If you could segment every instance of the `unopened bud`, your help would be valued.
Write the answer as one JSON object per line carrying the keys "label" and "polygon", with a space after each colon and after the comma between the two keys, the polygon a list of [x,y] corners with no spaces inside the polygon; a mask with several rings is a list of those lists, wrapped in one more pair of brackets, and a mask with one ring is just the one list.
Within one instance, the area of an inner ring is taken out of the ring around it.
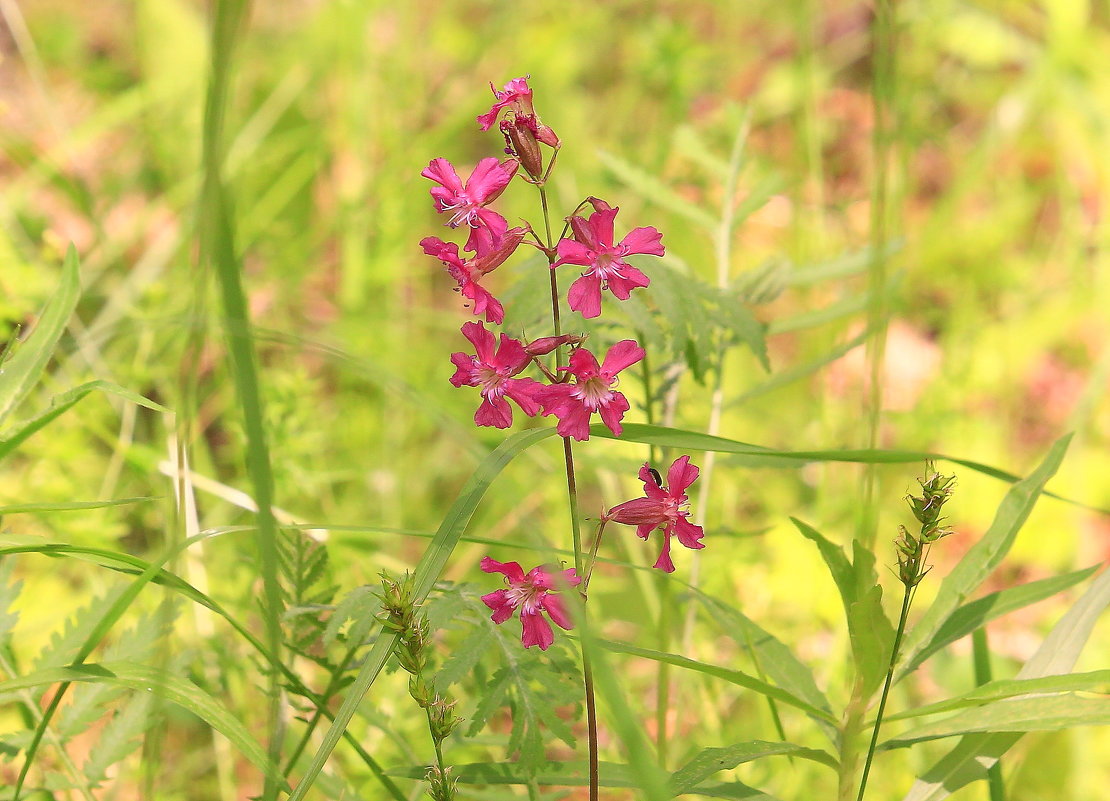
{"label": "unopened bud", "polygon": [[540,179],[544,172],[542,155],[536,135],[532,128],[520,116],[514,116],[503,120],[500,124],[500,129],[505,138],[507,145],[507,151],[518,159],[520,163],[533,179]]}
{"label": "unopened bud", "polygon": [[525,345],[525,351],[531,356],[539,356],[548,354],[560,346],[566,344],[578,344],[583,341],[584,337],[577,335],[566,334],[561,336],[544,337],[531,341]]}

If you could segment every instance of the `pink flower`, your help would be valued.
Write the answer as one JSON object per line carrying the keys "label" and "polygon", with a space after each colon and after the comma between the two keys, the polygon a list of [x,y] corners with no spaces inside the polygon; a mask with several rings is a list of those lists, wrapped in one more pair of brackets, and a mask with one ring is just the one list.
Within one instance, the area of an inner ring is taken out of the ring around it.
{"label": "pink flower", "polygon": [[601,290],[607,287],[618,300],[627,300],[633,288],[649,286],[650,281],[647,276],[624,260],[628,255],[639,254],[662,256],[664,252],[660,232],[652,227],[642,227],[634,229],[618,243],[614,245],[614,219],[619,209],[592,197],[590,201],[595,210],[588,220],[580,216],[570,217],[570,223],[575,238],[560,240],[557,247],[558,260],[552,264],[552,268],[565,264],[579,265],[589,268],[570,286],[568,302],[571,309],[579,311],[587,318],[598,317],[601,312]]}
{"label": "pink flower", "polygon": [[662,526],[665,531],[662,550],[654,566],[669,573],[675,570],[670,554],[670,541],[672,536],[677,536],[681,544],[688,548],[697,550],[705,547],[701,540],[704,534],[703,529],[687,520],[691,513],[684,508],[688,502],[687,489],[697,479],[699,472],[697,467],[689,463],[689,456],[683,455],[675,461],[668,472],[667,485],[657,483],[657,476],[646,462],[639,472],[639,478],[643,481],[646,497],[630,500],[612,508],[605,516],[609,520],[628,525],[635,525],[637,536],[646,540],[652,531]]}
{"label": "pink flower", "polygon": [[479,284],[480,279],[501,265],[515,250],[527,232],[524,227],[506,230],[498,239],[489,238],[488,231],[476,237],[476,254],[470,258],[462,259],[457,244],[445,242],[437,237],[425,237],[420,243],[425,253],[438,259],[443,263],[449,273],[459,284],[458,289],[463,296],[473,301],[473,313],[477,316],[485,315],[486,322],[501,324],[504,318],[504,308],[489,291]]}
{"label": "pink flower", "polygon": [[591,352],[583,348],[578,349],[570,356],[570,367],[562,368],[575,376],[576,382],[541,386],[534,396],[542,404],[544,415],[554,414],[560,419],[557,428],[559,435],[581,441],[589,438],[589,425],[592,414],[598,412],[606,426],[618,437],[622,432],[621,421],[630,405],[622,393],[614,390],[617,375],[620,371],[644,358],[646,352],[633,340],[624,340],[615,344],[608,352],[601,367]]}
{"label": "pink flower", "polygon": [[537,566],[525,574],[518,562],[501,563],[487,556],[481,560],[481,569],[488,573],[498,572],[504,575],[509,585],[507,589],[499,589],[482,596],[482,600],[493,612],[490,619],[499,624],[505,622],[519,608],[522,625],[522,642],[525,647],[536,645],[545,651],[554,641],[553,630],[541,613],[546,612],[553,622],[565,630],[571,630],[573,624],[561,601],[555,594],[563,585],[576,586],[582,582],[573,568],[562,570],[549,566]]}
{"label": "pink flower", "polygon": [[541,122],[535,112],[533,104],[533,93],[527,82],[528,76],[511,80],[502,91],[496,90],[491,82],[490,87],[496,100],[490,111],[476,117],[482,131],[486,131],[494,124],[503,109],[507,112],[506,119],[500,126],[513,150],[519,141],[519,134],[514,135],[513,131],[527,130],[534,139],[553,148],[559,147],[560,141],[554,130]]}
{"label": "pink flower", "polygon": [[495,157],[487,157],[478,163],[464,185],[450,162],[442,158],[433,159],[421,175],[441,185],[430,189],[438,213],[453,212],[447,224],[451,227],[469,226],[472,230],[465,249],[473,251],[478,250],[477,231],[483,228],[495,239],[504,234],[508,225],[502,216],[485,207],[502,193],[514,176],[519,166],[517,160],[509,159],[499,163]]}
{"label": "pink flower", "polygon": [[471,356],[461,352],[452,353],[451,358],[457,369],[450,381],[455,387],[470,386],[480,387],[482,400],[474,416],[476,425],[506,428],[512,424],[512,410],[505,397],[513,399],[527,416],[534,416],[540,409],[534,395],[542,386],[531,378],[512,378],[527,366],[531,358],[522,343],[502,333],[497,348],[495,337],[481,322],[470,321],[462,326],[461,332],[474,346],[477,355]]}

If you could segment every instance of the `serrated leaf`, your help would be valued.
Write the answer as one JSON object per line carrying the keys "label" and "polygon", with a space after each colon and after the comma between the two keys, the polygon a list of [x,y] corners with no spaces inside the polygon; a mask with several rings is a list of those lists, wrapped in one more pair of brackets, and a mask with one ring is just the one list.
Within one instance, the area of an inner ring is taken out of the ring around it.
{"label": "serrated leaf", "polygon": [[[1017,679],[1029,679],[1066,673],[1072,668],[1100,616],[1110,601],[1110,570],[1099,575],[1081,598],[1067,611],[1017,675]],[[920,776],[903,801],[940,801],[963,786],[986,777],[988,771],[1009,748],[1019,741],[1023,735],[1014,731],[965,735],[951,751]]]}
{"label": "serrated leaf", "polygon": [[76,249],[70,244],[64,260],[59,288],[47,303],[40,315],[37,324],[27,339],[15,348],[14,353],[0,364],[0,425],[28,394],[41,377],[57,345],[76,306],[80,292],[79,265]]}
{"label": "serrated leaf", "polygon": [[268,761],[265,753],[237,717],[199,687],[185,679],[151,666],[125,662],[116,662],[49,668],[0,682],[0,693],[35,688],[60,682],[87,682],[112,684],[147,693],[157,691],[162,698],[194,714],[226,738],[253,764],[284,785],[280,771]]}
{"label": "serrated leaf", "polygon": [[971,633],[989,621],[1008,613],[1048,598],[1089,577],[1102,566],[1098,565],[1089,568],[1032,582],[998,591],[961,606],[953,612],[927,644],[923,645],[914,657],[901,668],[900,676],[906,675],[914,670],[934,653],[949,644]]}
{"label": "serrated leaf", "polygon": [[489,649],[493,642],[494,633],[486,626],[480,625],[475,627],[451,653],[436,673],[435,678],[435,687],[441,693],[470,673],[483,657],[489,653]]}
{"label": "serrated leaf", "polygon": [[10,638],[12,629],[17,624],[19,616],[17,612],[11,611],[12,606],[18,598],[22,585],[22,581],[13,581],[12,577],[14,566],[14,560],[5,560],[0,557],[0,648]]}
{"label": "serrated leaf", "polygon": [[90,601],[88,605],[81,607],[67,619],[61,632],[57,632],[52,635],[49,643],[39,654],[33,662],[36,671],[70,664],[79,650],[96,627],[100,622],[103,609],[109,607],[117,601],[126,591],[126,587],[115,587],[103,595]]}
{"label": "serrated leaf", "polygon": [[376,617],[381,607],[380,600],[375,593],[375,588],[369,585],[362,585],[351,590],[340,600],[329,618],[321,639],[326,647],[336,643],[345,624],[350,620],[352,624],[346,633],[345,639],[350,645],[363,642],[375,626],[379,625]]}
{"label": "serrated leaf", "polygon": [[717,220],[705,210],[684,199],[652,174],[609,152],[600,149],[598,159],[625,184],[646,200],[682,216],[711,231],[717,227]]}
{"label": "serrated leaf", "polygon": [[820,750],[807,748],[789,743],[775,743],[757,740],[720,747],[702,749],[696,756],[672,774],[671,780],[674,794],[679,795],[690,792],[704,780],[723,770],[730,770],[741,764],[770,756],[789,755],[815,761],[837,770],[838,762],[832,755]]}
{"label": "serrated leaf", "polygon": [[112,715],[110,720],[100,733],[95,747],[90,752],[90,756],[82,768],[91,788],[95,787],[105,780],[109,769],[132,753],[141,743],[140,737],[158,720],[154,712],[154,698],[152,694],[140,694],[131,698],[122,708]]}
{"label": "serrated leaf", "polygon": [[[916,663],[916,656],[928,642],[932,641],[948,620],[1005,557],[1040,496],[1046,483],[1057,472],[1071,440],[1070,434],[1058,439],[1039,466],[1027,477],[1012,486],[999,506],[992,524],[979,540],[973,545],[944,579],[931,606],[907,635],[902,657],[906,665]],[[899,677],[906,673],[902,670]]]}
{"label": "serrated leaf", "polygon": [[759,322],[743,302],[738,298],[734,298],[722,293],[719,297],[719,308],[721,312],[721,318],[726,330],[731,331],[739,341],[746,345],[756,357],[767,373],[771,370],[765,337],[766,327]]}

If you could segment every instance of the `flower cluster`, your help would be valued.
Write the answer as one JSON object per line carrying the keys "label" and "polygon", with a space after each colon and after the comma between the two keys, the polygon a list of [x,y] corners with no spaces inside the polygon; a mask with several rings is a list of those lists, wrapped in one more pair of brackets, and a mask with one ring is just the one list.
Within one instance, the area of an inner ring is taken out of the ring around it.
{"label": "flower cluster", "polygon": [[[664,256],[662,234],[652,226],[634,228],[618,240],[615,227],[618,208],[597,197],[586,197],[565,220],[562,236],[552,241],[544,189],[562,144],[559,136],[537,115],[527,76],[510,81],[501,91],[490,85],[496,102],[476,119],[482,132],[497,125],[505,140],[505,157],[483,157],[464,181],[449,160],[436,157],[420,174],[434,183],[430,190],[436,212],[446,215],[446,227],[467,232],[463,244],[428,236],[420,242],[423,251],[442,263],[474,316],[485,319],[465,322],[460,331],[473,350],[452,352],[452,386],[477,388],[480,400],[473,419],[477,425],[505,429],[513,424],[514,407],[527,417],[555,416],[557,433],[568,440],[587,441],[595,413],[614,436],[622,434],[622,421],[631,404],[618,389],[619,373],[646,358],[643,348],[631,338],[613,343],[600,358],[583,345],[584,337],[562,333],[559,322],[556,271],[568,265],[581,269],[565,296],[568,307],[586,318],[600,317],[605,290],[618,301],[628,300],[633,290],[650,286],[650,277],[627,260],[634,255]],[[562,589],[588,583],[574,571],[539,565],[527,573],[515,562],[501,563],[486,556],[481,566],[484,571],[502,573],[508,586],[483,596],[495,622],[502,623],[519,611],[524,645],[547,649],[555,639],[547,618],[566,630],[573,624],[557,594]],[[488,329],[485,324],[502,325],[506,310],[490,289],[488,277],[524,243],[544,253],[551,273],[554,335],[528,341]],[[698,470],[684,456],[671,467],[668,489],[643,477],[653,474],[647,466],[641,472],[648,496],[616,506],[602,520],[634,525],[642,538],[662,527],[665,543],[655,566],[668,572],[675,570],[669,554],[672,535],[688,548],[701,549],[702,530],[687,521],[685,491],[696,478]],[[528,222],[514,228],[492,206],[516,177],[538,188],[543,198],[545,242]],[[544,366],[539,357],[555,353],[555,367]]]}

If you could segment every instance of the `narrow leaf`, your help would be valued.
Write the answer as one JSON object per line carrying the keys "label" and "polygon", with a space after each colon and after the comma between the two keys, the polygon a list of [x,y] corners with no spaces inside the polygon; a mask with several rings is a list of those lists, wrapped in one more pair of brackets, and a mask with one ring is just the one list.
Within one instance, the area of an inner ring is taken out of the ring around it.
{"label": "narrow leaf", "polygon": [[741,764],[770,756],[787,755],[794,756],[818,762],[835,770],[838,764],[836,758],[824,751],[807,748],[789,743],[776,743],[761,741],[751,741],[723,747],[707,748],[702,750],[692,759],[672,774],[672,785],[675,796],[692,791],[699,783],[722,770],[730,770]]}
{"label": "narrow leaf", "polygon": [[939,702],[926,705],[885,717],[885,721],[918,717],[952,711],[967,707],[977,706],[1022,695],[1082,691],[1093,691],[1105,694],[1110,693],[1110,670],[1100,670],[1085,673],[1027,679],[996,680],[985,683],[967,693]]}
{"label": "narrow leaf", "polygon": [[607,151],[601,150],[598,154],[599,160],[624,183],[647,200],[684,217],[709,230],[714,230],[718,223],[711,214],[681,197],[652,174]]}
{"label": "narrow leaf", "polygon": [[1072,436],[1067,434],[1056,442],[1040,465],[1027,477],[1010,488],[1000,505],[991,526],[944,579],[933,603],[907,636],[903,652],[905,664],[915,663],[917,655],[927,643],[933,640],[948,620],[989,575],[1008,553],[1019,531],[1024,524],[1048,481],[1058,471]]}
{"label": "narrow leaf", "polygon": [[1101,566],[1097,566],[997,591],[958,608],[945,622],[930,641],[921,648],[911,661],[907,662],[901,669],[900,676],[906,675],[914,670],[930,656],[943,647],[971,633],[989,621],[1008,613],[1048,598],[1091,576]]}
{"label": "narrow leaf", "polygon": [[74,247],[70,244],[64,260],[59,288],[43,309],[34,330],[15,350],[13,355],[0,363],[0,425],[31,390],[41,377],[76,306],[80,291],[78,256]]}
{"label": "narrow leaf", "polygon": [[[1110,571],[1104,571],[1091,585],[1081,598],[1066,612],[1034,654],[1017,675],[1017,679],[1030,679],[1067,673],[1072,668],[1101,614],[1110,602]],[[966,735],[952,750],[917,780],[903,801],[940,801],[967,784],[985,778],[990,767],[1023,736],[1020,732],[998,732]]]}

